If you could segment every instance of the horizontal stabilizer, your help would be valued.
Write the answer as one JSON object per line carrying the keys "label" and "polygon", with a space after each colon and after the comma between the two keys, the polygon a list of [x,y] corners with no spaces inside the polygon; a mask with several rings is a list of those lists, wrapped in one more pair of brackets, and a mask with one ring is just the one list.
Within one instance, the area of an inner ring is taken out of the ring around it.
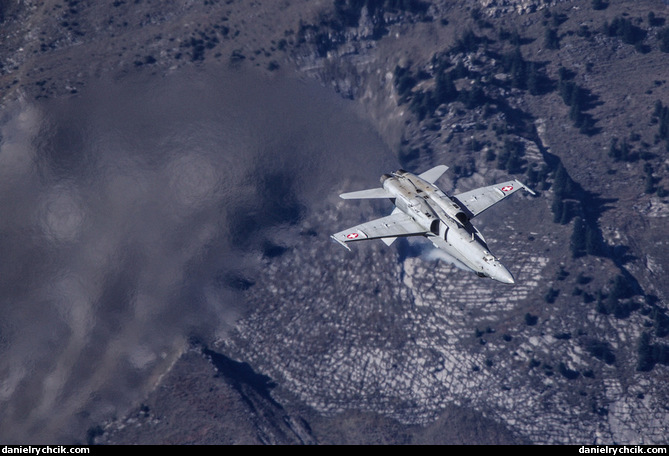
{"label": "horizontal stabilizer", "polygon": [[375,188],[371,189],[351,192],[341,194],[339,198],[346,199],[364,199],[387,198],[393,198],[384,188]]}

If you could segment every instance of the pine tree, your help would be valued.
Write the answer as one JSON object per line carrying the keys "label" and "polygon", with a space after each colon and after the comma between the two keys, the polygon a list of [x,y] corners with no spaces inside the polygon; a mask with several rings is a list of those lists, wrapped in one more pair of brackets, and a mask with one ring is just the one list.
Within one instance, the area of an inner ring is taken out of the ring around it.
{"label": "pine tree", "polygon": [[560,66],[558,70],[559,83],[560,82],[561,83],[569,79],[570,79],[568,70],[562,66]]}
{"label": "pine tree", "polygon": [[653,117],[661,117],[662,113],[662,110],[663,106],[661,101],[660,100],[656,100],[654,107]]}
{"label": "pine tree", "polygon": [[522,172],[522,164],[521,153],[520,145],[517,145],[512,151],[507,162],[506,168],[509,173],[514,174],[518,174]]}
{"label": "pine tree", "polygon": [[458,96],[458,92],[452,80],[450,73],[446,72],[442,72],[437,76],[436,87],[436,91],[435,96],[437,105],[444,103],[448,103],[456,100]]}
{"label": "pine tree", "polygon": [[665,27],[658,33],[658,37],[660,41],[660,49],[662,52],[669,53],[669,27]]}
{"label": "pine tree", "polygon": [[630,149],[626,139],[624,139],[621,145],[620,150],[620,155],[619,159],[625,161],[629,160],[630,154]]}
{"label": "pine tree", "polygon": [[528,64],[527,85],[528,90],[531,95],[539,95],[541,91],[541,74],[540,74],[536,64],[533,62]]}
{"label": "pine tree", "polygon": [[608,5],[602,0],[592,0],[592,8],[595,10],[601,10],[605,9]]}
{"label": "pine tree", "polygon": [[645,332],[641,335],[637,347],[638,360],[636,370],[639,371],[648,371],[652,370],[656,362],[653,352],[653,347],[650,343],[651,338],[649,333]]}
{"label": "pine tree", "polygon": [[427,115],[434,111],[435,107],[432,99],[431,92],[415,92],[411,101],[411,106],[412,110],[417,116],[419,120],[423,120]]}
{"label": "pine tree", "polygon": [[456,65],[454,69],[450,71],[450,77],[454,80],[460,79],[469,76],[469,72],[462,61],[459,61]]}
{"label": "pine tree", "polygon": [[561,223],[565,210],[564,203],[561,197],[556,193],[554,193],[553,201],[552,204],[551,209],[553,213],[553,223]]}
{"label": "pine tree", "polygon": [[567,200],[563,201],[563,208],[562,217],[559,223],[563,225],[567,225],[570,221],[572,218],[574,210],[573,203],[572,205],[570,201]]}
{"label": "pine tree", "polygon": [[612,158],[616,161],[620,159],[620,154],[619,150],[617,146],[617,139],[613,138],[611,141],[608,153],[608,156]]}
{"label": "pine tree", "polygon": [[584,90],[574,83],[571,87],[571,92],[569,96],[570,98],[570,106],[574,109],[581,111],[585,108],[585,99]]}
{"label": "pine tree", "polygon": [[598,233],[597,229],[589,224],[586,224],[586,239],[585,250],[588,255],[597,255],[601,253],[601,244]]}
{"label": "pine tree", "polygon": [[458,38],[455,45],[455,49],[460,52],[468,53],[477,51],[481,40],[471,29],[467,29],[460,38]]}
{"label": "pine tree", "polygon": [[669,139],[669,107],[662,106],[661,102],[656,103],[656,111],[660,110],[659,111],[659,137],[662,139]]}
{"label": "pine tree", "polygon": [[414,77],[411,76],[409,69],[404,67],[396,66],[394,72],[394,79],[395,87],[401,99],[406,97],[410,93],[411,89],[415,86],[417,82]]}
{"label": "pine tree", "polygon": [[586,252],[586,227],[584,222],[581,217],[577,217],[574,222],[572,235],[570,244],[573,258],[576,258],[584,256]]}
{"label": "pine tree", "polygon": [[559,38],[556,29],[550,28],[546,28],[544,36],[544,44],[546,48],[554,50],[559,49]]}
{"label": "pine tree", "polygon": [[564,102],[566,106],[571,106],[572,99],[572,95],[576,86],[576,85],[573,81],[565,80],[561,80],[559,84],[559,93]]}
{"label": "pine tree", "polygon": [[560,161],[555,172],[554,180],[553,185],[553,190],[556,195],[558,195],[560,200],[561,200],[568,196],[570,192],[570,188],[569,177],[564,167]]}
{"label": "pine tree", "polygon": [[653,174],[653,170],[651,166],[647,164],[645,168],[646,173],[645,182],[645,192],[646,194],[650,194],[654,193],[655,190]]}
{"label": "pine tree", "polygon": [[590,134],[592,131],[594,124],[592,117],[586,114],[584,114],[580,122],[579,132],[585,134]]}
{"label": "pine tree", "polygon": [[570,119],[574,122],[574,126],[576,127],[580,127],[583,123],[585,116],[579,108],[578,104],[572,103],[571,106],[569,115]]}
{"label": "pine tree", "polygon": [[522,56],[519,45],[517,46],[511,58],[511,72],[512,86],[516,88],[523,89],[526,87],[527,81],[527,65]]}
{"label": "pine tree", "polygon": [[472,109],[483,104],[486,100],[485,93],[483,90],[482,85],[477,81],[472,88],[466,95],[465,103],[468,109]]}

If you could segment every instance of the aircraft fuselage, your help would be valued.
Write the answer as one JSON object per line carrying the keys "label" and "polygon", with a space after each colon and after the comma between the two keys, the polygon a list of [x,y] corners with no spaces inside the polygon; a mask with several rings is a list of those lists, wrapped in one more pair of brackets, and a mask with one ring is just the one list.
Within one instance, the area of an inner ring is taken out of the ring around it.
{"label": "aircraft fuselage", "polygon": [[514,283],[513,277],[506,267],[490,252],[482,234],[471,224],[469,216],[464,209],[435,185],[414,174],[400,170],[391,175],[385,174],[380,180],[397,208],[409,216],[427,231],[426,236],[434,245],[447,253],[460,265],[472,270],[480,276],[488,277],[504,283]]}

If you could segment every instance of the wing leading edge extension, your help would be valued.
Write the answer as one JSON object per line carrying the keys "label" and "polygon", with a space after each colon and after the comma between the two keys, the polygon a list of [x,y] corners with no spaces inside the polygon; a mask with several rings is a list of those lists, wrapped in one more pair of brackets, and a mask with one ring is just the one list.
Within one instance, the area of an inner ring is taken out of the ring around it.
{"label": "wing leading edge extension", "polygon": [[519,190],[523,189],[529,192],[530,194],[535,195],[533,191],[517,180],[513,180],[489,186],[479,188],[456,195],[453,197],[459,204],[470,212],[470,218],[473,218],[492,206]]}
{"label": "wing leading edge extension", "polygon": [[396,209],[391,215],[370,221],[353,227],[330,236],[336,241],[348,249],[347,243],[372,239],[381,239],[388,245],[392,244],[395,238],[400,237],[424,235],[428,232],[406,214]]}

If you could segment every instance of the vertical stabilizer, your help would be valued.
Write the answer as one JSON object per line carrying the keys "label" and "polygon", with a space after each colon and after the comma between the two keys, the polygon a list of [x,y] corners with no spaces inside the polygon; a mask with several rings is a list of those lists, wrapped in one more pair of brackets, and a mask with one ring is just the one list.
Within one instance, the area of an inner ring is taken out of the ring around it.
{"label": "vertical stabilizer", "polygon": [[439,165],[419,175],[419,177],[432,184],[438,180],[449,168],[448,166],[444,165]]}

